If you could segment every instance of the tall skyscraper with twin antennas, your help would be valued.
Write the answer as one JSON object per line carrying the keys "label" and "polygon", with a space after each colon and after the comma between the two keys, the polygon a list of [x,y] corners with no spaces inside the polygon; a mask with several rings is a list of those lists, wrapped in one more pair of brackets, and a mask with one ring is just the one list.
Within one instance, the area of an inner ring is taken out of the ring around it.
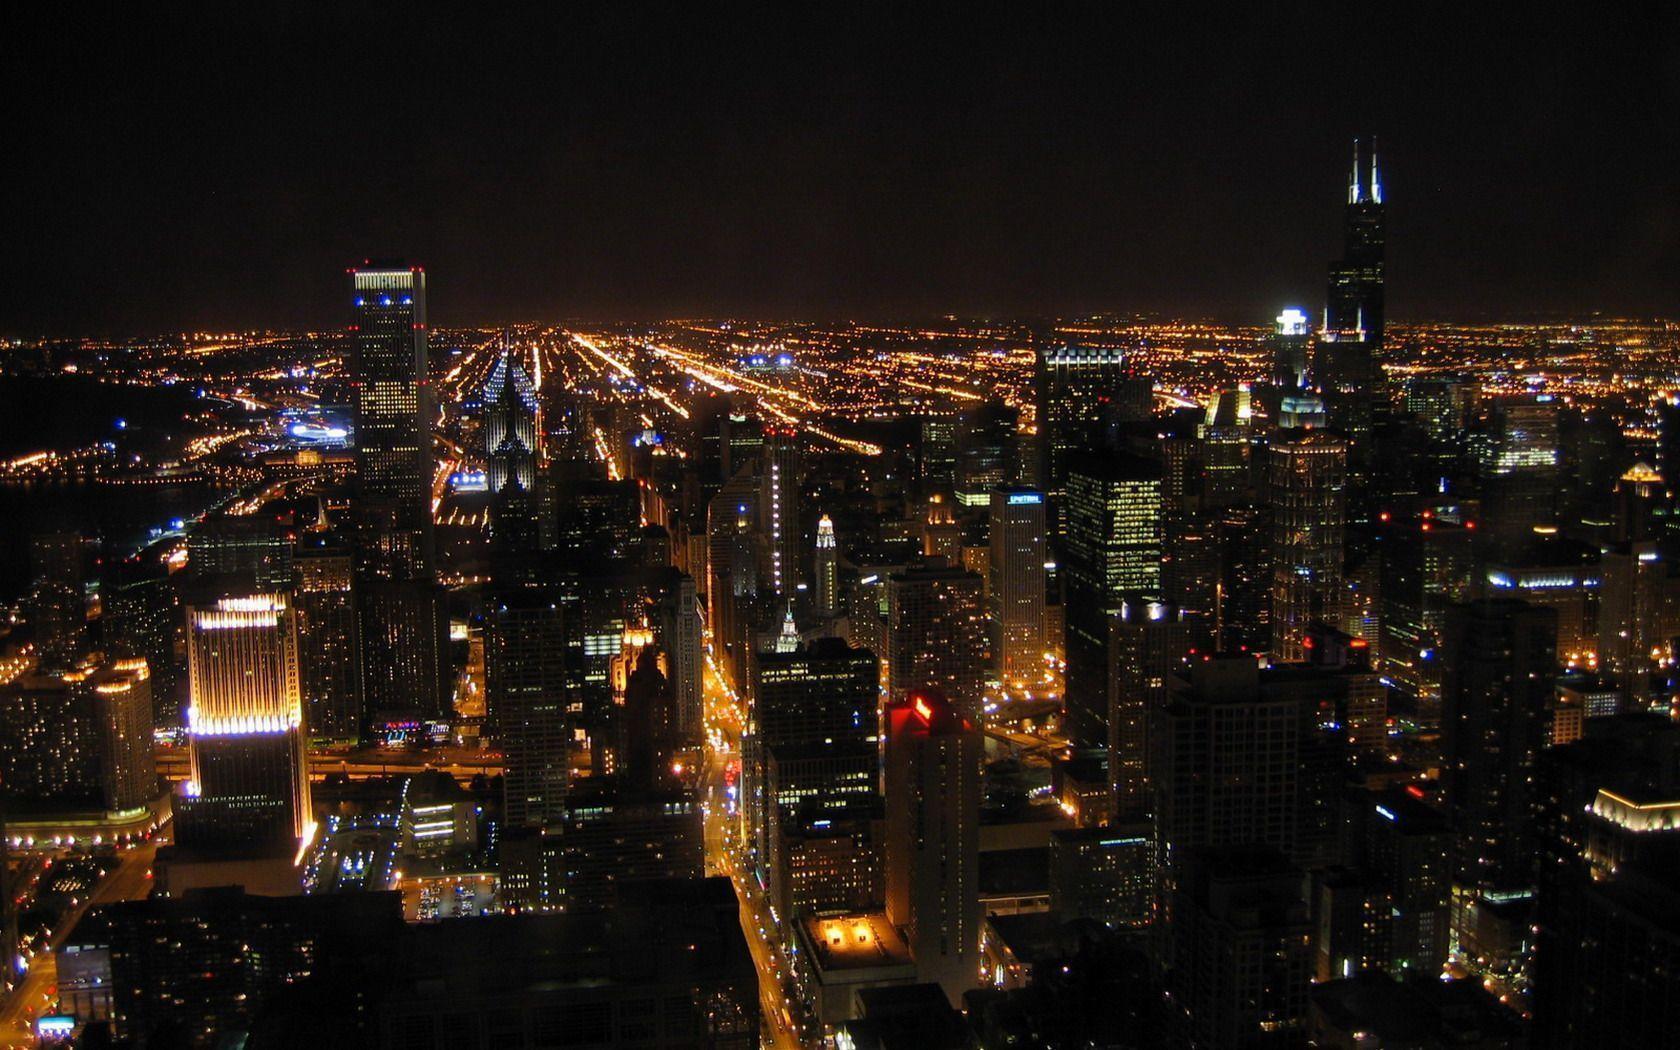
{"label": "tall skyscraper with twin antennas", "polygon": [[1384,292],[1385,206],[1375,137],[1355,141],[1344,216],[1344,240],[1342,257],[1330,265],[1324,327],[1326,334],[1334,334],[1338,341],[1358,341],[1378,349],[1382,344],[1384,333]]}

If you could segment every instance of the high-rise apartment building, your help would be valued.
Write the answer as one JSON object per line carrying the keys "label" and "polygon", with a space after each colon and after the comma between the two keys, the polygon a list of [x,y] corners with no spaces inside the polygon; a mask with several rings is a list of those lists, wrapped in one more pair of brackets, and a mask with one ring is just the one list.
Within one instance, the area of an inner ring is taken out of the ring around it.
{"label": "high-rise apartment building", "polygon": [[565,615],[556,595],[537,588],[517,588],[492,596],[485,613],[486,710],[488,722],[504,754],[504,820],[508,827],[541,827],[563,815],[569,785],[573,722],[569,712]]}
{"label": "high-rise apartment building", "polygon": [[313,739],[341,742],[357,741],[362,734],[363,702],[361,675],[361,639],[355,589],[354,559],[351,549],[325,530],[306,530],[299,538],[293,560],[297,583],[294,598],[299,644],[299,671],[306,733]]}
{"label": "high-rise apartment building", "polygon": [[1038,682],[1044,671],[1047,524],[1044,494],[1036,489],[1000,486],[991,493],[989,532],[990,544],[988,597],[992,635],[992,653],[1004,682]]}
{"label": "high-rise apartment building", "polygon": [[931,564],[908,568],[890,575],[887,584],[887,685],[892,698],[901,699],[914,689],[930,687],[941,689],[950,702],[974,725],[983,724],[983,688],[989,662],[982,576],[960,568]]}
{"label": "high-rise apartment building", "polygon": [[904,929],[919,979],[939,983],[953,1004],[979,982],[981,910],[978,877],[982,742],[979,726],[967,718],[936,689],[919,689],[889,703],[884,711],[886,733],[884,787],[887,810],[886,869],[886,911],[891,922]]}
{"label": "high-rise apartment building", "polygon": [[0,668],[0,791],[8,798],[68,811],[100,809],[129,812],[154,800],[158,792],[152,749],[153,716],[148,666],[142,657],[101,663],[90,659],[63,671],[45,671],[32,654],[9,655]]}
{"label": "high-rise apartment building", "polygon": [[1250,655],[1229,655],[1191,662],[1188,676],[1175,678],[1166,704],[1150,734],[1152,755],[1151,783],[1161,860],[1170,867],[1179,853],[1193,847],[1262,843],[1291,855],[1295,847],[1299,813],[1297,801],[1301,743],[1301,698],[1286,691],[1263,690],[1257,660]]}
{"label": "high-rise apartment building", "polygon": [[[772,863],[769,851],[772,824],[777,807],[797,805],[810,789],[818,792],[825,783],[836,794],[854,794],[861,785],[840,770],[867,768],[876,752],[880,662],[870,650],[853,648],[838,638],[820,638],[807,647],[789,652],[759,652],[753,658],[748,733],[743,748],[742,773],[747,840],[754,867],[768,885]],[[771,762],[782,764],[782,784],[771,785]],[[798,776],[792,763],[796,757],[813,776]],[[829,767],[819,765],[825,756],[841,765]]]}
{"label": "high-rise apartment building", "polygon": [[1338,887],[1323,879],[1319,889],[1318,975],[1320,980],[1344,977],[1365,970],[1383,970],[1398,979],[1409,973],[1435,978],[1448,958],[1451,885],[1451,831],[1444,813],[1402,788],[1356,791],[1349,799],[1346,828],[1348,870],[1354,874]]}
{"label": "high-rise apartment building", "polygon": [[1304,660],[1303,638],[1314,619],[1340,625],[1344,595],[1345,490],[1347,477],[1347,443],[1327,431],[1301,429],[1281,433],[1268,448],[1267,492],[1272,516],[1271,629],[1271,656],[1286,663]]}
{"label": "high-rise apartment building", "polygon": [[1184,877],[1173,893],[1173,923],[1164,933],[1174,943],[1173,964],[1165,973],[1171,1023],[1178,1036],[1173,1045],[1202,1048],[1294,1046],[1307,1023],[1307,996],[1312,972],[1311,913],[1305,897],[1305,875],[1273,847],[1243,845],[1194,848],[1184,859]]}
{"label": "high-rise apartment building", "polygon": [[87,628],[87,598],[85,592],[86,541],[79,533],[55,532],[33,536],[30,543],[32,586],[24,604],[41,662],[49,671],[69,668],[81,655]]}
{"label": "high-rise apartment building", "polygon": [[1511,901],[1530,898],[1536,879],[1535,767],[1544,744],[1557,667],[1556,618],[1554,611],[1503,598],[1479,600],[1449,609],[1443,637],[1442,716],[1443,780],[1447,810],[1453,827],[1454,930],[1469,953],[1493,958],[1501,953],[1489,945],[1498,926],[1526,925],[1526,917],[1496,921]]}
{"label": "high-rise apartment building", "polygon": [[1192,645],[1191,625],[1177,608],[1149,596],[1127,596],[1109,617],[1107,682],[1108,772],[1115,800],[1118,821],[1139,819],[1151,812],[1149,781],[1149,734],[1151,724],[1158,723],[1167,702],[1171,678],[1182,672]]}
{"label": "high-rise apartment building", "polygon": [[130,658],[109,663],[92,671],[73,688],[90,693],[101,732],[101,777],[104,807],[111,812],[131,812],[152,802],[159,793],[154,757],[154,717],[149,667],[143,658]]}
{"label": "high-rise apartment building", "polygon": [[1436,726],[1440,720],[1441,636],[1449,606],[1469,598],[1473,571],[1472,542],[1475,536],[1475,520],[1426,506],[1415,515],[1387,515],[1381,529],[1381,560],[1380,599],[1382,605],[1380,649],[1380,668],[1421,725]]}

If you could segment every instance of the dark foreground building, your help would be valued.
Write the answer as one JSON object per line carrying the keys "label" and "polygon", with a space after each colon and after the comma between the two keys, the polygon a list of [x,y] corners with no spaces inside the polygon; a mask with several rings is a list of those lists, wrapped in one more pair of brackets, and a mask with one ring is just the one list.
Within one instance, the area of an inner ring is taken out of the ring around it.
{"label": "dark foreground building", "polygon": [[399,975],[377,1008],[377,1036],[366,1045],[417,1050],[484,1046],[508,1050],[543,1047],[756,1048],[760,1025],[757,974],[739,925],[739,908],[727,878],[654,882],[620,889],[621,907],[611,913],[592,915],[533,915],[461,920],[411,928]]}

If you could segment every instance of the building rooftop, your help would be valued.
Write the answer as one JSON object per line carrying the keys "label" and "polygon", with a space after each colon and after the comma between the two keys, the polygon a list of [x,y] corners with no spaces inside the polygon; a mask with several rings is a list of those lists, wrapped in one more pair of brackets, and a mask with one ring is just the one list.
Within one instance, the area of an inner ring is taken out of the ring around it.
{"label": "building rooftop", "polygon": [[978,886],[981,898],[1049,893],[1049,850],[1046,846],[994,850],[982,852],[979,858]]}
{"label": "building rooftop", "polygon": [[1495,1045],[1484,1040],[1516,1036],[1523,1029],[1518,1015],[1504,1007],[1473,978],[1443,981],[1425,977],[1401,983],[1379,971],[1368,971],[1353,977],[1314,985],[1310,991],[1312,1009],[1319,1022],[1346,1032],[1362,1031],[1376,1035],[1382,1046],[1436,1045],[1438,1041],[1458,1045]]}
{"label": "building rooftop", "polygon": [[908,945],[883,912],[813,915],[803,920],[803,928],[819,968],[824,971],[833,971],[913,964]]}

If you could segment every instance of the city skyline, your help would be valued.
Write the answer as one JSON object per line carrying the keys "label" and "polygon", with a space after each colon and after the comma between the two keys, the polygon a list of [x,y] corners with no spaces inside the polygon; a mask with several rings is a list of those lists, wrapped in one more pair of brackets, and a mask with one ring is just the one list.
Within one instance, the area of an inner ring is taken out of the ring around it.
{"label": "city skyline", "polygon": [[1456,12],[1271,7],[1199,20],[1118,9],[987,14],[863,9],[657,17],[623,6],[433,17],[415,10],[82,20],[21,50],[0,33],[0,76],[49,89],[27,97],[18,228],[0,259],[0,621],[0,1050],[635,1046],[654,1050],[1579,1050],[1669,1046],[1680,975],[1680,320],[1666,319],[1680,275],[1672,18],[1615,12],[1570,24]]}

